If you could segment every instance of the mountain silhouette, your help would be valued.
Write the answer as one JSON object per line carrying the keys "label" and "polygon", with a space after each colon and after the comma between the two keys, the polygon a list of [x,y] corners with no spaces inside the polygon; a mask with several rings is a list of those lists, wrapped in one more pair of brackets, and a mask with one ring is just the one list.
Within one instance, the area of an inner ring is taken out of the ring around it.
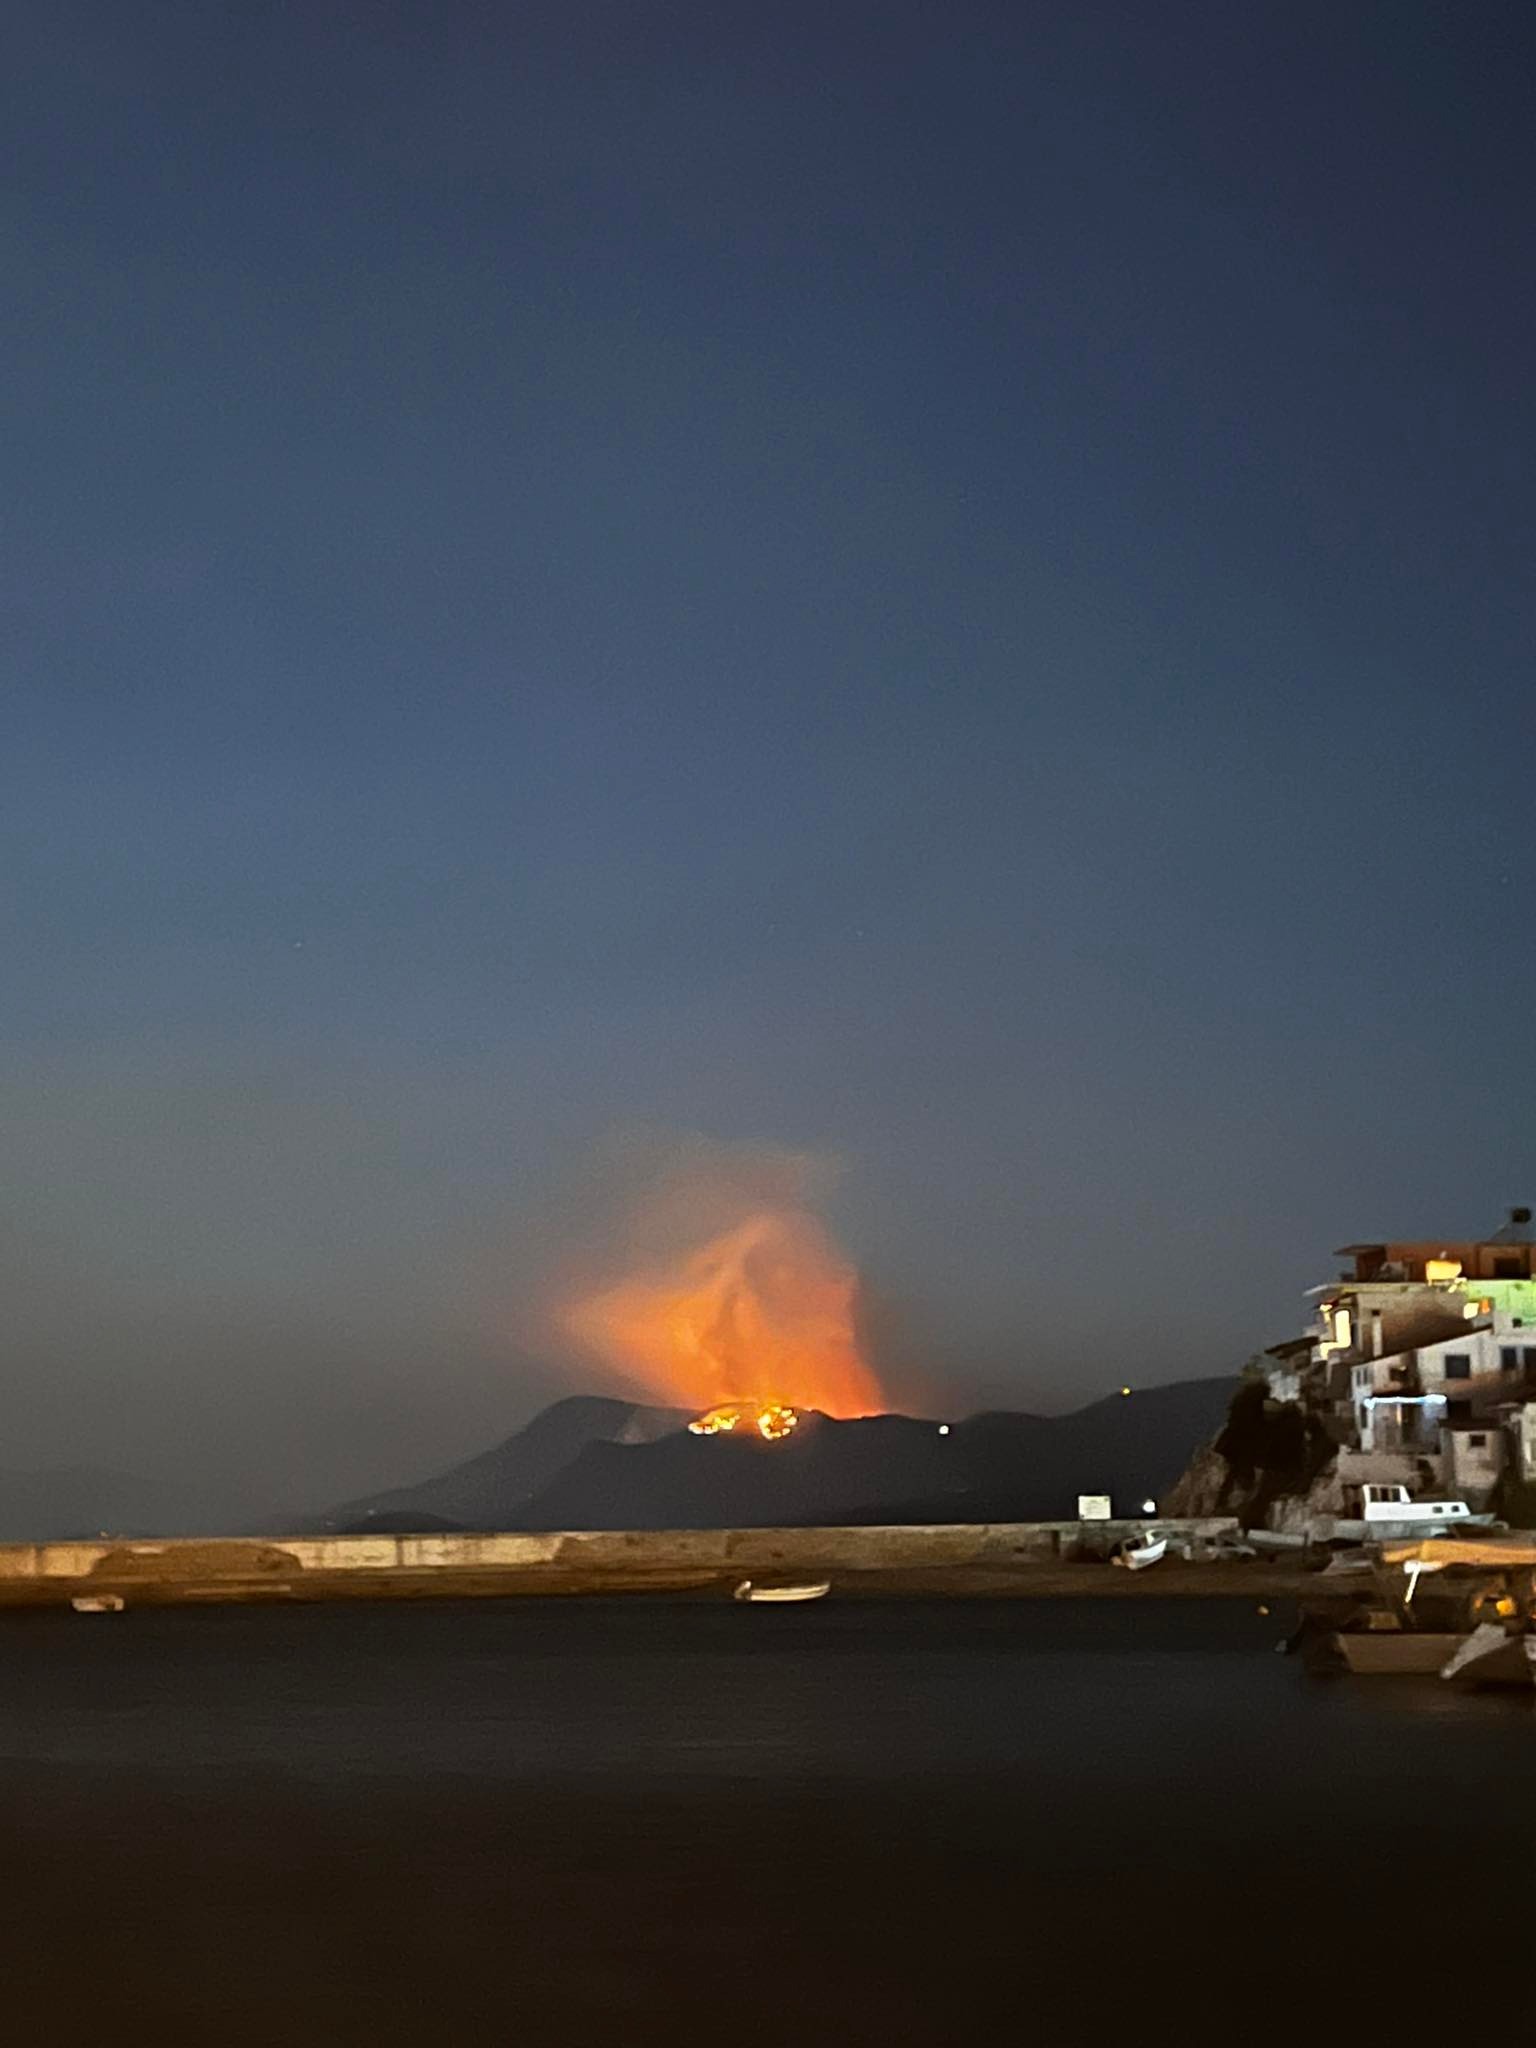
{"label": "mountain silhouette", "polygon": [[1185,1381],[1108,1398],[1058,1418],[1000,1410],[948,1425],[894,1414],[840,1421],[811,1411],[788,1440],[768,1444],[750,1430],[699,1438],[687,1433],[684,1413],[594,1397],[563,1399],[495,1448],[427,1481],[347,1504],[328,1519],[332,1528],[604,1529],[1072,1519],[1082,1493],[1109,1493],[1117,1512],[1135,1514],[1170,1488],[1196,1447],[1219,1428],[1236,1382],[1223,1378]]}
{"label": "mountain silhouette", "polygon": [[597,1396],[571,1396],[551,1404],[522,1429],[485,1452],[420,1483],[365,1496],[333,1510],[325,1525],[332,1528],[440,1529],[444,1527],[509,1527],[523,1506],[593,1444],[636,1446],[684,1428],[689,1411],[654,1408],[621,1399]]}

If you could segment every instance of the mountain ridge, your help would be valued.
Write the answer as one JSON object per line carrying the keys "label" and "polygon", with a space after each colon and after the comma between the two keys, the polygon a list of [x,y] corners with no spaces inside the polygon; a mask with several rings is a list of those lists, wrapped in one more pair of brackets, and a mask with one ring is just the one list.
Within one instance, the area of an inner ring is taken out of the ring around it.
{"label": "mountain ridge", "polygon": [[408,1529],[414,1515],[465,1529],[639,1528],[796,1525],[816,1522],[1042,1520],[1073,1518],[1079,1493],[1106,1493],[1132,1512],[1173,1487],[1196,1447],[1219,1427],[1236,1380],[1193,1379],[1105,1398],[1057,1418],[996,1409],[951,1424],[893,1413],[842,1421],[809,1411],[791,1438],[771,1445],[752,1433],[696,1437],[686,1431],[687,1413],[597,1396],[567,1396],[490,1450],[421,1482],[346,1503],[325,1519],[328,1529]]}

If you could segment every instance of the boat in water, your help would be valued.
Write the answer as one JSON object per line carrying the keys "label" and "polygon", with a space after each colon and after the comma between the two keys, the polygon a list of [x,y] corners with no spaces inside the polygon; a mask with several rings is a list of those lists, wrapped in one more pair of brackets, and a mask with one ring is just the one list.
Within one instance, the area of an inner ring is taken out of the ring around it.
{"label": "boat in water", "polygon": [[817,1600],[825,1597],[830,1590],[830,1581],[770,1584],[744,1579],[734,1589],[733,1598],[737,1602],[759,1604],[791,1604]]}
{"label": "boat in water", "polygon": [[1436,1677],[1464,1642],[1471,1623],[1459,1602],[1449,1608],[1442,1602],[1432,1619],[1417,1612],[1401,1594],[1363,1589],[1359,1597],[1324,1594],[1320,1588],[1316,1598],[1301,1600],[1301,1624],[1282,1648],[1300,1654],[1310,1667],[1322,1673],[1344,1671],[1355,1675]]}
{"label": "boat in water", "polygon": [[1357,1675],[1439,1676],[1466,1640],[1462,1633],[1434,1630],[1351,1628],[1334,1631],[1328,1638],[1328,1647],[1348,1671]]}
{"label": "boat in water", "polygon": [[[1456,1687],[1536,1686],[1536,1547],[1530,1539],[1448,1538],[1438,1534],[1412,1542],[1384,1542],[1369,1556],[1376,1583],[1374,1594],[1341,1619],[1336,1612],[1324,1642],[1332,1663],[1357,1674],[1438,1676]],[[1321,1588],[1309,1625],[1315,1628],[1330,1601]],[[1418,1592],[1424,1576],[1429,1575],[1428,1614]],[[1303,1636],[1309,1626],[1304,1602]]]}

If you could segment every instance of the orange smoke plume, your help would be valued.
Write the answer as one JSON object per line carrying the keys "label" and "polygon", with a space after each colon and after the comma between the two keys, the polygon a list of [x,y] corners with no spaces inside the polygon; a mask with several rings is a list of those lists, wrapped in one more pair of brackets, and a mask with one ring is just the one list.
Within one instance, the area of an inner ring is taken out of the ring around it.
{"label": "orange smoke plume", "polygon": [[683,1254],[672,1267],[643,1271],[571,1305],[562,1316],[567,1333],[619,1375],[669,1404],[704,1409],[732,1403],[786,1403],[843,1417],[877,1412],[882,1405],[879,1385],[861,1353],[855,1329],[856,1274],[812,1217],[796,1210],[759,1210],[732,1228]]}

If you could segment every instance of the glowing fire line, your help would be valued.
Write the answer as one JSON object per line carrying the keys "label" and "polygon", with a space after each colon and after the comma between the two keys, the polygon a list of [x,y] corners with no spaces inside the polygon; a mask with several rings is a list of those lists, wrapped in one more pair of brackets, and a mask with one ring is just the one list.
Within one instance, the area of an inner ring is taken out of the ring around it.
{"label": "glowing fire line", "polygon": [[766,1442],[782,1441],[799,1426],[800,1416],[794,1408],[784,1402],[756,1400],[719,1404],[688,1423],[689,1432],[700,1437],[734,1432],[740,1424],[754,1428]]}

